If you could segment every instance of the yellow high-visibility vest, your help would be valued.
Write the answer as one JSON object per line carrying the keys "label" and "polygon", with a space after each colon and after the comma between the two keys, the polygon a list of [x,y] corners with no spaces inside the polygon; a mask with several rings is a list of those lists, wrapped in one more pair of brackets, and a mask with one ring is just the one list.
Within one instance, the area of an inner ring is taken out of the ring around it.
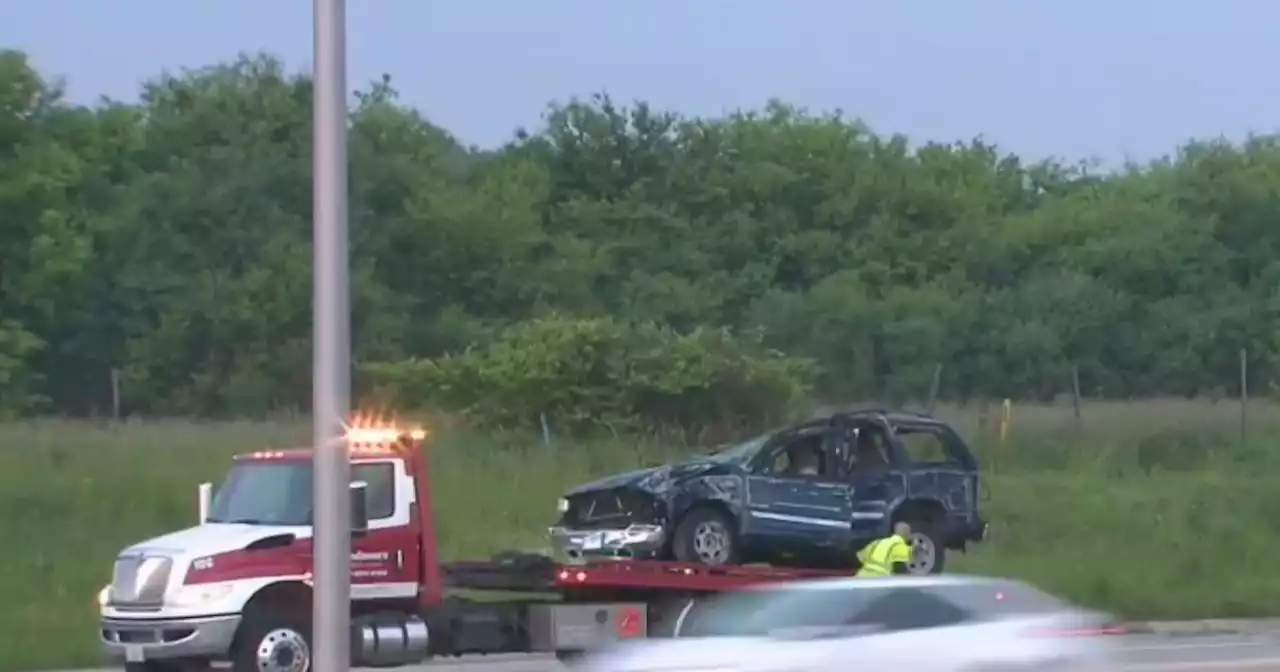
{"label": "yellow high-visibility vest", "polygon": [[892,575],[895,563],[908,563],[912,557],[911,544],[904,538],[895,534],[872,542],[857,553],[857,558],[862,566],[854,576],[860,577],[879,577]]}

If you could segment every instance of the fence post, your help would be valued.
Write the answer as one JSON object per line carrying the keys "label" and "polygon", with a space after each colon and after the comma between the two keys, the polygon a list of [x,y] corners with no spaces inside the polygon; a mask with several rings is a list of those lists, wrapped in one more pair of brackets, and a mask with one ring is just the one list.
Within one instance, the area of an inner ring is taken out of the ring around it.
{"label": "fence post", "polygon": [[1012,406],[1011,399],[1005,398],[1002,404],[1002,409],[1001,420],[999,428],[999,438],[1002,453],[1007,449],[1007,444],[1010,427],[1012,420]]}
{"label": "fence post", "polygon": [[1075,430],[1077,437],[1081,432],[1082,427],[1081,408],[1081,397],[1079,377],[1078,364],[1073,363],[1071,371],[1072,381],[1072,392],[1073,410]]}
{"label": "fence post", "polygon": [[110,369],[111,389],[112,419],[116,422],[120,422],[121,408],[120,390],[121,384],[121,371],[117,368]]}
{"label": "fence post", "polygon": [[935,366],[928,397],[927,408],[928,413],[932,415],[934,411],[936,401],[940,391],[940,384],[943,367],[943,364],[939,362]]}
{"label": "fence post", "polygon": [[1240,439],[1241,445],[1245,445],[1247,438],[1248,391],[1248,378],[1247,349],[1241,348],[1239,352],[1239,381],[1240,391],[1239,395],[1240,411]]}
{"label": "fence post", "polygon": [[544,445],[549,446],[552,444],[552,438],[550,425],[545,412],[540,412],[539,417],[541,428],[542,437]]}

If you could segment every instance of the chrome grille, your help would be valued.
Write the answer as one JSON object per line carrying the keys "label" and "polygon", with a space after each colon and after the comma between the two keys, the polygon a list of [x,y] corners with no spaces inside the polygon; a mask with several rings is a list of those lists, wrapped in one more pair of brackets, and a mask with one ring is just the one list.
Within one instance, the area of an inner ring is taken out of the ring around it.
{"label": "chrome grille", "polygon": [[109,599],[110,603],[133,605],[137,606],[162,604],[172,565],[172,558],[139,554],[121,555],[115,562]]}

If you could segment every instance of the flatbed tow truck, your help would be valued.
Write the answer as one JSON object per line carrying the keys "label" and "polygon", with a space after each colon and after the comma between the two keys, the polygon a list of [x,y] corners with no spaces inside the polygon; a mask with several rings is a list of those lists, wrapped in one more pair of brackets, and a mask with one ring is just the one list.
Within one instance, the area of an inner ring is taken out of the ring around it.
{"label": "flatbed tow truck", "polygon": [[[609,560],[565,565],[540,554],[504,553],[487,560],[442,562],[439,552],[425,431],[384,426],[352,426],[336,448],[348,451],[352,465],[351,644],[352,666],[393,667],[459,655],[545,652],[567,660],[584,651],[619,640],[678,635],[695,616],[700,598],[764,583],[834,575],[833,571],[757,566],[711,566],[642,560]],[[199,485],[200,525],[128,546],[116,559],[111,582],[99,593],[101,644],[107,659],[131,672],[193,672],[207,669],[215,662],[230,662],[234,672],[308,672],[311,666],[312,533],[311,522],[311,450],[258,451],[238,456],[215,498],[209,483]],[[474,601],[451,595],[453,591],[500,591],[518,596],[501,601]]]}

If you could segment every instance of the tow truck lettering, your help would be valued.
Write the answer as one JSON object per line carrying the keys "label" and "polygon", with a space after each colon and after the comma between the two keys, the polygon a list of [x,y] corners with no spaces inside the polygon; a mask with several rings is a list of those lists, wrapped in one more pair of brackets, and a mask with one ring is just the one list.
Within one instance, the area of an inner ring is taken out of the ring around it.
{"label": "tow truck lettering", "polygon": [[390,552],[378,552],[358,551],[351,554],[350,558],[351,562],[386,562],[390,557]]}

